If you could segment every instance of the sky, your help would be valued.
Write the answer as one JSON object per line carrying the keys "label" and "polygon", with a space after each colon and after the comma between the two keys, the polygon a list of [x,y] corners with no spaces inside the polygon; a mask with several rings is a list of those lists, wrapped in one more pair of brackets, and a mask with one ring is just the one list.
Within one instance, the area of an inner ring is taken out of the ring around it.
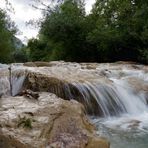
{"label": "sky", "polygon": [[[38,32],[39,28],[36,28],[32,26],[28,25],[26,25],[26,21],[27,22],[32,19],[37,20],[43,17],[41,11],[36,9],[31,6],[32,5],[32,1],[30,0],[9,0],[12,5],[13,9],[14,7],[14,12],[9,12],[8,15],[10,15],[12,21],[14,21],[16,25],[19,30],[19,31],[16,36],[17,37],[24,43],[26,44],[29,38],[37,37]],[[88,14],[92,7],[92,4],[96,1],[94,0],[86,0],[86,11]],[[5,0],[0,0],[0,8],[5,9]],[[43,2],[47,4],[49,0],[43,0]]]}

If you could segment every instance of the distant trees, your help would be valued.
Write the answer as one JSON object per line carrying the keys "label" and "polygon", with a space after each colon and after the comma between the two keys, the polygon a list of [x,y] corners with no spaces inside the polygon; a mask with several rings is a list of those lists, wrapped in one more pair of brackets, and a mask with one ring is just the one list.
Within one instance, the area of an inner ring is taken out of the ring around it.
{"label": "distant trees", "polygon": [[[112,62],[120,60],[129,60],[141,62],[148,63],[148,2],[143,0],[96,0],[95,4],[94,4],[90,14],[85,14],[85,4],[84,0],[52,0],[57,3],[54,7],[46,6],[45,4],[44,17],[40,23],[39,39],[32,39],[28,41],[28,46],[18,50],[16,47],[15,38],[16,29],[14,24],[9,18],[4,11],[0,9],[0,62],[23,62],[28,60],[37,61],[63,60],[67,61],[86,62]],[[44,5],[44,3],[40,0],[35,1]],[[6,0],[7,5],[12,5]]]}
{"label": "distant trees", "polygon": [[41,23],[41,26],[39,34],[39,39],[33,39],[29,41],[28,46],[32,60],[43,60],[47,61],[52,60],[61,60],[83,62],[111,62],[119,60],[131,60],[146,63],[148,63],[148,2],[143,0],[96,0],[91,12],[88,16],[85,12],[85,6],[83,0],[62,0],[53,8],[47,7],[45,12],[44,19]]}
{"label": "distant trees", "polygon": [[16,33],[16,29],[14,25],[10,20],[9,17],[7,17],[6,13],[2,10],[0,8],[0,62],[7,62],[5,63],[12,61],[12,53],[14,49],[13,38],[14,34]]}
{"label": "distant trees", "polygon": [[123,60],[132,60],[136,61],[139,60],[144,62],[148,62],[147,56],[148,46],[147,42],[148,38],[147,34],[148,24],[148,2],[143,1],[131,0],[123,0],[125,1],[119,0],[97,0],[92,10],[92,12],[91,16],[94,21],[95,19],[95,26],[89,37],[90,41],[95,42],[96,46],[97,44],[98,50],[103,54],[102,57],[106,58],[101,60],[105,60],[110,61]]}
{"label": "distant trees", "polygon": [[[9,16],[8,16],[4,10],[0,9],[0,63],[20,62],[24,62],[29,60],[29,52],[22,42],[17,38],[15,36],[18,30],[15,25],[14,22],[11,21]],[[13,11],[13,7],[12,9],[10,2],[6,0],[6,6],[9,8],[10,6],[10,9],[6,9],[8,11]]]}
{"label": "distant trees", "polygon": [[[39,38],[39,43],[43,48],[43,43],[45,46],[44,50],[45,52],[45,56],[49,55],[48,56],[50,60],[57,60],[78,61],[85,60],[84,54],[83,51],[85,47],[85,39],[86,35],[85,24],[85,13],[84,4],[80,1],[76,1],[68,0],[63,3],[57,6],[45,14],[45,19],[41,24],[41,26]],[[31,49],[31,54],[34,49],[32,47]],[[29,41],[29,47],[31,47]],[[37,50],[39,51],[41,48]]]}

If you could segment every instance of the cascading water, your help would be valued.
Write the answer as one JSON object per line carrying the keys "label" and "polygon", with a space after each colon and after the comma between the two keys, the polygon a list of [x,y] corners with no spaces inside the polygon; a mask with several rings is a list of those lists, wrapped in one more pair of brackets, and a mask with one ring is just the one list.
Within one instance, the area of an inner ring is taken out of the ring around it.
{"label": "cascading water", "polygon": [[3,96],[10,96],[10,95],[14,96],[18,94],[21,90],[25,79],[26,77],[26,73],[25,68],[22,67],[24,66],[19,65],[11,64],[13,65],[8,65],[0,64],[0,94],[1,98]]}
{"label": "cascading water", "polygon": [[[134,71],[125,70],[124,72],[125,76],[123,78],[119,78],[112,76],[108,78],[113,81],[114,89],[118,97],[115,97],[122,106],[119,106],[123,108],[123,109],[119,116],[107,116],[103,118],[98,117],[94,116],[91,117],[93,123],[97,126],[99,133],[99,135],[101,135],[108,138],[111,143],[111,148],[147,148],[148,146],[148,107],[147,102],[148,96],[148,92],[146,88],[142,88],[142,86],[135,83],[135,86],[131,87],[131,85],[129,85],[128,80],[132,80],[132,77],[139,79],[143,82],[142,83],[148,84],[148,75],[147,71],[146,73]],[[133,89],[133,87],[137,88],[141,88],[139,90],[137,89],[138,90]],[[118,111],[118,108],[115,109]]]}
{"label": "cascading water", "polygon": [[20,69],[20,66],[16,66],[18,67],[12,65],[11,68],[11,82],[10,82],[12,86],[12,91],[11,89],[12,93],[12,96],[14,96],[21,92],[23,85],[24,82],[26,77],[26,71],[22,66]]}
{"label": "cascading water", "polygon": [[[84,101],[82,101],[85,106],[87,110],[91,111],[91,113],[97,114],[101,115],[105,117],[114,116],[118,116],[125,113],[132,114],[142,113],[146,111],[147,112],[148,110],[147,103],[146,99],[144,95],[134,93],[134,92],[128,85],[122,86],[121,86],[114,82],[113,81],[112,86],[108,85],[93,84],[89,83],[81,84],[73,84],[79,91],[80,95],[81,93],[81,99]],[[75,96],[71,97],[74,98],[78,98]],[[118,82],[121,83],[122,83],[122,81]]]}
{"label": "cascading water", "polygon": [[[147,140],[148,136],[148,104],[147,106],[148,98],[148,73],[138,70],[129,70],[125,68],[119,71],[113,70],[107,71],[106,77],[113,82],[107,84],[105,83],[103,84],[91,82],[86,81],[82,83],[72,83],[73,86],[66,86],[66,90],[67,98],[75,99],[84,104],[86,109],[89,114],[94,115],[90,117],[94,123],[98,128],[99,134],[106,137],[110,140],[111,144],[111,148],[148,148],[148,142]],[[134,84],[131,83],[133,79],[135,79]]]}

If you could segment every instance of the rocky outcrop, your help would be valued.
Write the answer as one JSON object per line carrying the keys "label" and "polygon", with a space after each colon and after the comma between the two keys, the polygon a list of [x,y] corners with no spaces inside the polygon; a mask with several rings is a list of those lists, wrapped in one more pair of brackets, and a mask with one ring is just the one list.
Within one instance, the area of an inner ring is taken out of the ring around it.
{"label": "rocky outcrop", "polygon": [[47,147],[51,148],[62,148],[60,147],[69,148],[109,148],[109,143],[104,139],[99,137],[95,134],[93,125],[89,122],[84,113],[84,109],[82,105],[75,101],[69,101],[63,100],[57,97],[53,94],[45,93],[41,93],[38,99],[39,100],[21,97],[14,97],[2,98],[0,101],[0,128],[1,126],[0,133],[0,148],[11,148],[15,147],[22,148],[43,148]]}
{"label": "rocky outcrop", "polygon": [[[145,72],[146,66],[136,64],[127,62],[123,63],[119,62],[120,63],[108,63],[104,64],[92,63],[74,63],[59,61],[55,61],[53,62],[33,62],[25,63],[21,65],[17,66],[13,64],[11,67],[11,71],[12,77],[11,75],[12,92],[13,96],[18,95],[22,91],[28,89],[39,92],[48,92],[56,94],[57,96],[67,100],[75,99],[76,100],[83,104],[87,112],[92,115],[93,114],[101,116],[108,115],[114,115],[119,113],[117,110],[121,112],[126,109],[122,105],[121,107],[120,95],[115,88],[120,86],[117,81],[120,80],[120,84],[122,80],[130,85],[126,85],[136,90],[137,93],[139,93],[147,88],[147,81],[145,82],[146,76],[147,78],[147,73]],[[138,82],[131,80],[135,77],[137,79],[141,79],[140,85],[134,84]],[[103,111],[106,106],[108,110]],[[105,98],[109,101],[104,102]],[[123,83],[123,88],[125,87]],[[116,97],[118,100],[117,102]],[[139,87],[139,89],[136,88]],[[101,106],[104,105],[104,107]]]}

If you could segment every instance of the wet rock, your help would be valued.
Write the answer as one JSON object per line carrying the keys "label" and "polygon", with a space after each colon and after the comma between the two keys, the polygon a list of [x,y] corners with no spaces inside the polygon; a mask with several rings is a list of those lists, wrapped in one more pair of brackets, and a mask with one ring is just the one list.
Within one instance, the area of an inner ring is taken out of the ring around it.
{"label": "wet rock", "polygon": [[52,66],[52,64],[48,62],[28,62],[24,63],[24,66],[33,67],[48,67]]}
{"label": "wet rock", "polygon": [[33,62],[27,62],[22,65],[26,66],[31,67],[36,67],[36,64]]}
{"label": "wet rock", "polygon": [[[60,147],[69,148],[99,148],[97,147],[104,148],[109,148],[109,143],[104,139],[99,137],[95,134],[93,125],[89,122],[84,113],[84,109],[82,105],[75,101],[67,101],[56,97],[55,95],[47,93],[41,93],[38,101],[34,101],[23,97],[13,97],[3,98],[0,102],[0,108],[1,106],[0,115],[0,123],[1,127],[0,132],[0,147],[3,148],[21,147],[22,148],[40,148],[49,147],[62,148]],[[27,125],[23,126],[29,119],[32,128],[27,128]],[[20,123],[20,119],[23,123],[22,126],[18,126],[18,123]]]}
{"label": "wet rock", "polygon": [[59,64],[60,64],[64,63],[62,61],[58,61],[46,62],[37,61],[35,62],[27,62],[23,64],[24,66],[31,67],[48,67],[55,66]]}
{"label": "wet rock", "polygon": [[142,122],[138,120],[131,120],[129,123],[128,128],[133,129],[139,127],[139,124]]}
{"label": "wet rock", "polygon": [[128,83],[129,83],[131,87],[132,85],[132,88],[136,90],[138,92],[143,91],[144,92],[148,92],[148,83],[141,79],[136,77],[132,77],[128,79]]}
{"label": "wet rock", "polygon": [[66,95],[66,94],[68,90],[65,89],[67,85],[67,88],[69,84],[66,81],[58,79],[54,77],[50,77],[46,75],[35,73],[29,73],[26,78],[24,82],[23,87],[24,90],[28,89],[36,92],[48,92],[56,94],[56,95],[65,99],[69,100],[71,99],[69,95]]}
{"label": "wet rock", "polygon": [[38,100],[39,96],[39,93],[35,92],[34,92],[31,90],[24,90],[17,95],[22,96],[23,96],[28,98]]}
{"label": "wet rock", "polygon": [[116,64],[138,64],[136,62],[130,61],[117,61]]}
{"label": "wet rock", "polygon": [[[23,90],[29,90],[27,89],[37,92],[49,92],[55,94],[59,97],[64,98],[62,99],[69,100],[73,99],[83,104],[87,113],[90,114],[102,116],[103,114],[101,108],[98,103],[92,91],[87,88],[92,86],[87,85],[84,83],[75,83],[69,82],[61,79],[55,78],[57,77],[52,77],[45,75],[37,73],[29,73],[26,78],[23,86]],[[98,87],[103,90],[105,87],[101,84],[100,83],[100,87],[98,83]],[[89,102],[87,101],[90,99],[91,99]],[[87,91],[87,95],[86,93]]]}
{"label": "wet rock", "polygon": [[111,75],[111,71],[107,70],[109,69],[103,69],[105,70],[101,70],[100,73],[102,76],[109,77]]}
{"label": "wet rock", "polygon": [[96,63],[81,63],[81,68],[84,69],[90,69],[91,70],[96,69],[98,64]]}
{"label": "wet rock", "polygon": [[0,68],[0,98],[3,96],[10,95],[11,94],[10,79],[10,72],[8,68],[9,67],[4,67],[0,66],[3,68]]}

